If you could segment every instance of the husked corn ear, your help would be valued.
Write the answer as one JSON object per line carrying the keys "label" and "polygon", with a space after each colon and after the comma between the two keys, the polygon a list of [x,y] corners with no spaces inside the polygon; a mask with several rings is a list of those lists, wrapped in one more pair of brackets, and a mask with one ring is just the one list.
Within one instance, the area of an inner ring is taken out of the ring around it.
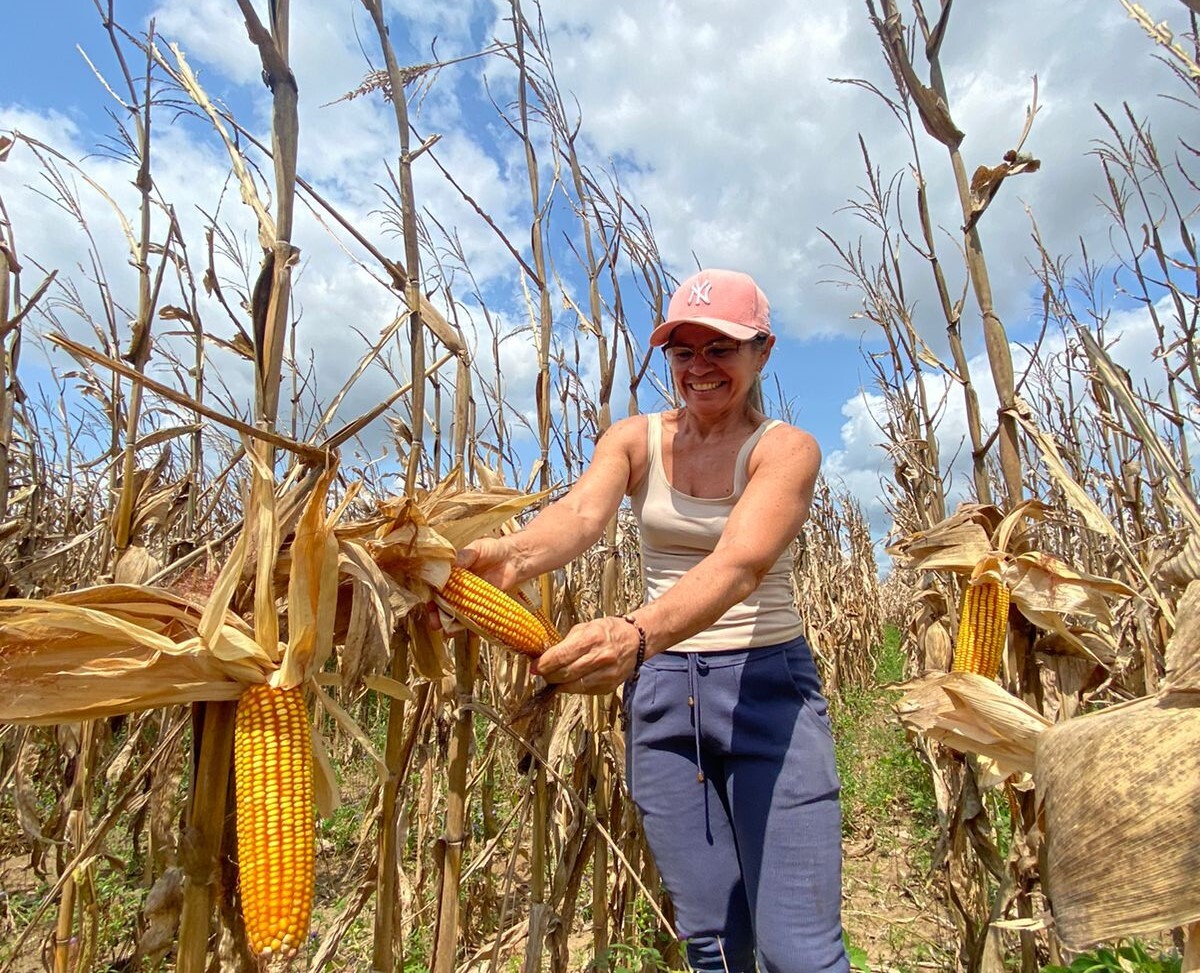
{"label": "husked corn ear", "polygon": [[999,582],[990,580],[968,586],[965,590],[953,662],[953,671],[977,673],[993,680],[998,673],[1006,638],[1010,594],[1007,586]]}
{"label": "husked corn ear", "polygon": [[284,690],[256,684],[241,696],[236,710],[234,763],[240,898],[244,922],[251,949],[261,960],[294,958],[308,934],[314,897],[314,795],[312,745],[308,716],[300,687]]}
{"label": "husked corn ear", "polygon": [[548,644],[556,643],[562,639],[561,634],[552,620],[542,608],[533,605],[530,599],[522,592],[518,590],[515,597],[521,604],[525,606],[542,627],[548,640]]}
{"label": "husked corn ear", "polygon": [[539,656],[552,641],[542,623],[515,599],[472,572],[453,565],[448,581],[440,591],[442,603],[462,622],[485,637],[529,656]]}

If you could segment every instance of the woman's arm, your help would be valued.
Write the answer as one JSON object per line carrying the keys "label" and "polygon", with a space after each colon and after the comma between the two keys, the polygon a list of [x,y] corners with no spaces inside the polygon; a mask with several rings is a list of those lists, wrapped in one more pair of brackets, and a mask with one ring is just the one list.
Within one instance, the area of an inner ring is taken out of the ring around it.
{"label": "woman's arm", "polygon": [[[726,610],[751,594],[808,518],[820,461],[820,450],[812,436],[791,426],[782,426],[767,433],[754,452],[746,488],[733,510],[717,547],[658,599],[637,609],[632,616],[647,634],[646,656],[656,654],[712,625]],[[538,661],[538,671],[547,681],[564,683],[567,690],[601,693],[613,691],[632,671],[638,643],[636,627],[621,619],[605,618],[576,626]]]}
{"label": "woman's arm", "polygon": [[460,553],[458,563],[475,571],[502,589],[510,590],[526,580],[562,566],[588,549],[601,537],[608,522],[616,513],[630,485],[635,450],[645,451],[646,417],[631,417],[614,424],[599,439],[590,465],[563,497],[543,509],[521,531],[499,538],[483,538],[465,546]]}

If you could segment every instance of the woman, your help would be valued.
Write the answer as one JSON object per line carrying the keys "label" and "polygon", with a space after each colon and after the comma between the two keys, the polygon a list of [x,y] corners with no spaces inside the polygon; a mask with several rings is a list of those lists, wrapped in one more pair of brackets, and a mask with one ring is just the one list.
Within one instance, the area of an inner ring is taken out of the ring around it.
{"label": "woman", "polygon": [[774,343],[766,297],[744,273],[713,269],[697,273],[678,288],[649,342],[664,347],[682,409],[618,421],[599,440],[591,464],[568,493],[511,536],[476,541],[462,550],[458,561],[505,589],[569,562],[597,541],[627,495],[640,527],[647,602],[625,617],[604,617],[574,626],[537,664],[540,676],[570,692],[604,694],[624,684],[627,715],[627,781],[694,969],[723,971],[777,973],[848,970],[840,922],[840,817],[833,745],[815,666],[793,604],[790,547],[808,516],[821,454],[810,434],[762,415],[752,396]]}

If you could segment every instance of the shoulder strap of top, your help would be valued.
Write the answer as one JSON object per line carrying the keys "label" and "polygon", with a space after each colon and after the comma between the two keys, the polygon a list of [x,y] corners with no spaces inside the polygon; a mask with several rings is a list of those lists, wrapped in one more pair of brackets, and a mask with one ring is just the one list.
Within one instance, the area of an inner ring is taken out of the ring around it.
{"label": "shoulder strap of top", "polygon": [[662,413],[650,413],[647,417],[648,421],[647,430],[647,461],[647,483],[653,478],[665,479],[662,455]]}
{"label": "shoulder strap of top", "polygon": [[661,490],[664,479],[661,451],[661,416],[657,413],[648,413],[644,415],[647,419],[646,450],[646,465],[641,478],[630,494],[631,498],[644,500],[654,488]]}
{"label": "shoulder strap of top", "polygon": [[734,478],[734,494],[739,497],[748,482],[748,463],[750,455],[756,445],[767,431],[780,423],[779,419],[767,419],[759,426],[743,444],[739,451],[735,465]]}

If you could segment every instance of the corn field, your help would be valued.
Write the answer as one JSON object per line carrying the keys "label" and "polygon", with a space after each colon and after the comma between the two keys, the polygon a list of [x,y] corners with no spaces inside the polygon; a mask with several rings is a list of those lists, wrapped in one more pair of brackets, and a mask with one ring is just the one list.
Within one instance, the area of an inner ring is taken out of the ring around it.
{"label": "corn field", "polygon": [[[534,688],[527,660],[470,633],[445,638],[426,612],[461,544],[515,522],[576,477],[611,417],[617,372],[633,376],[616,407],[624,413],[669,394],[628,325],[654,311],[668,286],[647,220],[608,173],[584,166],[537,20],[512,4],[512,37],[480,55],[510,61],[517,99],[496,109],[529,168],[528,245],[511,240],[480,210],[524,286],[527,305],[508,319],[488,311],[455,238],[415,196],[411,170],[423,154],[467,200],[432,139],[415,141],[408,106],[454,64],[397,65],[378,1],[367,3],[385,68],[348,96],[382,98],[395,109],[394,155],[370,230],[328,205],[297,170],[297,81],[289,68],[287,4],[262,23],[248,2],[240,5],[274,100],[269,139],[261,139],[216,105],[180,50],[104,20],[125,76],[106,80],[124,108],[115,137],[138,192],[129,211],[54,147],[14,132],[2,150],[36,155],[56,203],[77,215],[84,236],[96,195],[117,211],[135,273],[135,293],[92,242],[93,276],[75,281],[19,260],[21,227],[4,224],[4,471],[0,494],[4,549],[3,674],[14,698],[2,736],[8,834],[49,891],[27,915],[8,915],[6,969],[251,969],[276,960],[315,969],[571,969],[617,944],[671,944],[669,911],[623,788],[618,700],[565,698],[531,721],[516,712]],[[852,502],[827,490],[821,499],[819,573],[797,560],[797,584],[821,599],[809,622],[837,680],[858,679],[881,630],[870,537]],[[298,225],[333,236],[395,309],[390,319],[363,322],[358,358],[344,387],[322,398],[295,347],[304,289]],[[594,552],[529,593],[560,626],[639,602],[637,531],[621,518]],[[156,189],[156,134],[174,115],[209,129],[231,172],[195,228]],[[295,737],[295,702],[302,691],[312,716],[313,755],[286,772],[272,770],[271,740]],[[533,413],[516,403],[499,365],[504,342],[519,342],[535,356]],[[142,893],[135,923],[116,929],[107,915],[117,873]],[[26,395],[19,363],[37,345],[61,362],[35,395]],[[301,890],[314,836],[296,825],[321,811],[315,894]],[[575,267],[553,264],[548,238],[567,234]],[[359,379],[383,375],[387,398],[364,404]],[[251,217],[256,249],[226,210],[241,205]],[[555,306],[570,300],[577,327],[556,327]],[[259,877],[273,857],[287,862],[283,878]],[[261,712],[275,693],[288,694],[287,711]],[[580,372],[600,373],[598,398]]]}
{"label": "corn field", "polygon": [[[503,63],[513,96],[492,102],[505,153],[529,175],[518,231],[489,211],[419,116],[423,101],[468,58],[400,65],[380,0],[361,0],[375,33],[361,40],[382,67],[344,98],[382,99],[396,122],[370,199],[357,214],[338,210],[304,177],[287,0],[261,18],[251,0],[236,0],[271,98],[268,122],[235,119],[175,46],[96,7],[121,75],[98,79],[116,103],[109,152],[127,168],[129,188],[99,185],[82,162],[21,131],[0,134],[0,164],[17,152],[37,158],[46,205],[71,214],[88,266],[44,267],[0,205],[0,892],[14,869],[36,876],[45,891],[30,903],[3,892],[0,970],[252,970],[275,964],[311,970],[541,971],[682,968],[670,911],[623,784],[624,748],[619,698],[558,696],[537,707],[529,658],[483,636],[431,623],[458,547],[514,527],[576,479],[613,418],[673,404],[668,377],[639,338],[673,289],[650,219],[615,174],[587,158],[573,101],[559,89],[539,5],[511,0],[506,35],[471,56]],[[1191,705],[1200,571],[1200,507],[1191,455],[1200,445],[1196,150],[1182,133],[1164,140],[1132,114],[1102,108],[1108,136],[1092,155],[1106,177],[1113,255],[1041,253],[1032,273],[1043,299],[1036,353],[1015,354],[989,293],[986,208],[1016,204],[1001,182],[1036,177],[1036,85],[1010,155],[967,174],[961,125],[937,60],[951,4],[930,24],[922,7],[867,0],[893,90],[856,82],[912,137],[920,126],[944,148],[944,159],[915,155],[901,182],[877,170],[863,137],[864,188],[847,192],[874,237],[827,243],[883,350],[866,356],[880,400],[893,566],[884,584],[866,516],[840,484],[822,480],[794,556],[794,590],[831,700],[872,684],[886,624],[900,626],[907,673],[895,708],[937,796],[938,833],[929,869],[953,969],[1032,972],[1096,941],[1160,934],[1200,970],[1200,863],[1178,833],[1125,823],[1080,864],[1061,835],[1099,818],[1102,787],[1068,790],[1109,737],[1068,754],[1050,741],[1123,703],[1170,710],[1157,761],[1116,749],[1096,776],[1122,780],[1149,821],[1200,819],[1188,773],[1200,733]],[[557,627],[634,608],[642,599],[636,522],[623,510],[592,551],[521,594]],[[365,308],[337,339],[345,383],[327,390],[299,349],[305,301],[319,301],[322,269],[305,258],[317,243],[357,268]],[[521,307],[491,307],[456,230],[418,194],[413,168],[434,172],[495,239],[489,255],[521,283]],[[189,214],[158,188],[171,125],[201,129],[229,175]],[[998,677],[952,671],[964,595],[986,584],[1005,593]],[[1162,391],[1134,386],[1111,355],[1112,279],[1155,322]],[[246,740],[267,687],[289,699],[274,719],[303,744],[304,759],[275,779]],[[964,224],[950,238],[932,227],[923,173],[935,164],[953,171]],[[1127,916],[1093,887],[1125,848],[1136,849],[1143,910]],[[930,351],[903,296],[920,274],[933,280],[951,361]],[[970,488],[953,490],[942,419],[952,398],[967,414]],[[1145,23],[1176,72],[1175,97],[1200,106],[1196,56]],[[239,804],[242,780],[294,826],[285,848]],[[988,376],[972,374],[962,332],[983,328]],[[275,859],[290,862],[284,885],[256,876]],[[790,419],[788,401],[767,393],[766,412]]]}

